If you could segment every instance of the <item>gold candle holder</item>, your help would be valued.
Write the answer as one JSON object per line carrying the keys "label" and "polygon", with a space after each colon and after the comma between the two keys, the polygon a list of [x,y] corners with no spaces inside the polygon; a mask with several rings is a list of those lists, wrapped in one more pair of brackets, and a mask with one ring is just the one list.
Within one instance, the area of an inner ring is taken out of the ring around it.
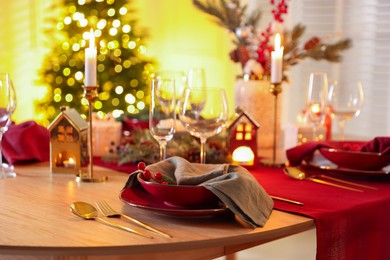
{"label": "gold candle holder", "polygon": [[262,161],[263,166],[264,165],[271,166],[276,166],[281,167],[279,166],[284,166],[285,162],[277,162],[276,158],[277,144],[277,122],[278,116],[277,118],[278,110],[278,96],[282,91],[282,86],[281,82],[277,82],[279,83],[271,83],[269,90],[270,93],[275,96],[274,103],[274,116],[273,137],[272,159],[271,161],[267,160]]}
{"label": "gold candle holder", "polygon": [[89,160],[88,175],[84,175],[83,173],[80,173],[80,175],[76,177],[76,181],[79,182],[103,182],[107,180],[107,176],[101,177],[94,177],[93,174],[93,132],[92,119],[93,105],[98,96],[98,86],[84,86],[83,88],[84,90],[83,97],[87,99],[89,107],[89,127],[88,144]]}

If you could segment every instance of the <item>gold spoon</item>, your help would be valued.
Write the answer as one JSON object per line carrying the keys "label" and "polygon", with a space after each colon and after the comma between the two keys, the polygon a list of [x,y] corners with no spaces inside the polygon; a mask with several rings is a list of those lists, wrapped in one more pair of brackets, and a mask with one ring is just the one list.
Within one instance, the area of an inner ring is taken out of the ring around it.
{"label": "gold spoon", "polygon": [[309,180],[318,183],[331,186],[349,190],[359,192],[363,192],[363,190],[361,190],[353,188],[346,186],[341,185],[330,182],[325,181],[311,177],[310,176],[306,177],[306,174],[302,171],[299,169],[295,167],[286,167],[285,166],[284,171],[288,176],[298,180]]}
{"label": "gold spoon", "polygon": [[106,219],[99,217],[96,208],[90,204],[85,202],[75,202],[71,204],[70,208],[72,212],[73,213],[78,216],[85,219],[90,220],[94,220],[114,227],[120,229],[149,238],[154,238],[149,236],[148,236],[130,228],[124,226],[118,223],[110,221]]}

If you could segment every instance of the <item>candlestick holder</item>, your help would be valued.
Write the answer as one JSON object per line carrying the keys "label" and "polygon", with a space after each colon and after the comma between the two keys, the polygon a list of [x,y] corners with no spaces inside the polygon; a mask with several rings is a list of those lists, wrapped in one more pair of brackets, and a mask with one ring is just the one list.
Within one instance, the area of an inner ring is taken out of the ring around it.
{"label": "candlestick holder", "polygon": [[94,102],[98,96],[98,86],[84,86],[83,88],[84,90],[83,97],[87,99],[89,107],[89,129],[88,142],[89,162],[88,173],[86,176],[84,173],[80,173],[76,178],[77,183],[78,182],[103,182],[107,180],[107,176],[101,177],[94,177],[93,174],[93,140],[92,142],[93,134],[92,118],[93,106]]}
{"label": "candlestick holder", "polygon": [[284,166],[285,162],[278,161],[276,160],[277,142],[277,122],[278,116],[277,118],[278,110],[278,96],[282,91],[282,86],[281,82],[277,82],[279,83],[271,83],[269,90],[269,91],[273,96],[274,94],[274,116],[273,135],[272,160],[263,160],[260,162],[264,165],[269,166],[276,166],[281,167],[279,166]]}

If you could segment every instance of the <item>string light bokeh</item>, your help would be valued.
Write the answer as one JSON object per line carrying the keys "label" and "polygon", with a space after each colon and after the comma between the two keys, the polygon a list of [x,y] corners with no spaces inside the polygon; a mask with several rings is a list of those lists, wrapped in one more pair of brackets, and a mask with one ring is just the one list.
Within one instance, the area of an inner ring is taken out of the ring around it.
{"label": "string light bokeh", "polygon": [[61,106],[68,106],[76,109],[85,119],[88,111],[88,102],[83,98],[84,66],[84,50],[88,42],[90,28],[94,29],[97,46],[97,79],[99,86],[99,97],[94,103],[94,111],[102,118],[109,112],[116,118],[126,114],[138,115],[148,107],[149,88],[148,83],[150,76],[154,70],[154,61],[146,56],[147,49],[144,44],[145,31],[137,27],[137,22],[131,12],[131,5],[125,0],[81,0],[75,1],[65,0],[51,8],[60,11],[59,17],[53,17],[48,20],[49,27],[47,34],[53,47],[50,53],[45,57],[42,68],[41,79],[48,88],[46,98],[37,104],[38,113],[38,120],[46,126],[59,112]]}

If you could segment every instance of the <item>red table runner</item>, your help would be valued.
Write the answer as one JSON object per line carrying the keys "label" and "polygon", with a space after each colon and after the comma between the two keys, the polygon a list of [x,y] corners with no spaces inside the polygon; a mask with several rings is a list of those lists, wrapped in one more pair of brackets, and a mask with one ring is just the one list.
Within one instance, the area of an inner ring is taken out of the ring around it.
{"label": "red table runner", "polygon": [[378,188],[378,191],[360,187],[365,192],[355,192],[316,183],[307,180],[303,181],[294,180],[284,174],[282,168],[273,168],[261,167],[251,172],[269,194],[303,202],[305,206],[300,206],[275,200],[275,209],[300,214],[311,217],[315,220],[317,231],[317,259],[390,259],[390,182],[383,180],[372,181],[354,179],[350,181]]}
{"label": "red table runner", "polygon": [[[390,259],[390,248],[389,244],[390,238],[390,180],[369,180],[353,179],[353,181],[378,188],[378,191],[360,187],[365,192],[355,192],[316,183],[307,180],[303,181],[294,180],[284,174],[281,168],[260,167],[250,171],[269,194],[303,202],[303,206],[294,205],[289,203],[275,201],[275,209],[311,217],[315,220],[317,232],[317,260],[330,259]],[[118,166],[114,164],[107,164],[96,158],[95,164],[120,171],[130,173],[136,169],[133,165]]]}

